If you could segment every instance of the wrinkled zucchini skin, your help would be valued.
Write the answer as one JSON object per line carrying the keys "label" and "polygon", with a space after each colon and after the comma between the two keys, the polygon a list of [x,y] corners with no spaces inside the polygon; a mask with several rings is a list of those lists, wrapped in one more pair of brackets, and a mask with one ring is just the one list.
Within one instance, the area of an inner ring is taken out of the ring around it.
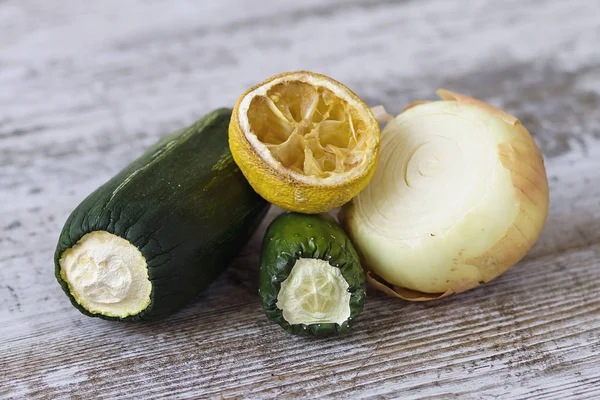
{"label": "wrinkled zucchini skin", "polygon": [[[213,282],[238,253],[250,237],[268,210],[269,204],[254,192],[232,159],[228,145],[228,129],[231,113],[231,109],[218,109],[208,114],[191,126],[166,136],[115,176],[88,196],[70,215],[60,235],[54,258],[56,278],[74,306],[84,314],[110,320],[136,321],[157,319],[168,316],[193,300]],[[77,303],[69,291],[68,284],[61,279],[59,260],[63,252],[74,245],[85,234],[98,230],[104,230],[122,237],[139,248],[147,262],[149,278],[152,284],[151,303],[146,309],[135,315],[119,318],[90,313]]]}
{"label": "wrinkled zucchini skin", "polygon": [[[364,274],[357,254],[350,240],[335,220],[329,214],[314,215],[286,212],[277,217],[269,226],[264,237],[261,251],[259,293],[264,311],[269,319],[277,323],[288,333],[304,336],[327,336],[346,332],[351,328],[357,315],[362,311],[366,295]],[[348,290],[351,294],[350,303],[351,316],[341,326],[335,323],[315,324],[289,324],[284,318],[281,310],[276,305],[281,284],[289,275],[298,258],[314,258],[328,261],[331,265],[341,270],[342,275],[349,285]]]}

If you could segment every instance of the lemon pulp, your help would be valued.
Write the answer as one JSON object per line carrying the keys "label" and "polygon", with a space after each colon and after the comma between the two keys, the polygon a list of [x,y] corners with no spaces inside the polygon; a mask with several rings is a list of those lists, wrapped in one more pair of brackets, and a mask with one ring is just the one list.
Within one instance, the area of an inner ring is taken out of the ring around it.
{"label": "lemon pulp", "polygon": [[249,124],[253,133],[257,136],[258,140],[265,145],[274,158],[286,168],[302,175],[325,179],[335,174],[343,174],[366,162],[368,145],[368,127],[358,111],[327,88],[297,81],[289,82],[284,81],[273,86],[264,95],[258,95],[253,98],[247,113]]}

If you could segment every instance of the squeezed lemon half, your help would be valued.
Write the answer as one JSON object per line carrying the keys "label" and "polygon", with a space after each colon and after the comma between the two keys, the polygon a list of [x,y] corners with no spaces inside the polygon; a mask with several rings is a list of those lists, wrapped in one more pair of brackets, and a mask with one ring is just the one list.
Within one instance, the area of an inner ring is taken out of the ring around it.
{"label": "squeezed lemon half", "polygon": [[368,106],[357,96],[342,84],[326,76],[304,71],[280,74],[252,88],[240,97],[234,109],[229,129],[229,142],[233,157],[252,187],[269,202],[288,210],[307,213],[325,212],[344,204],[364,188],[374,173],[379,153],[379,126]]}

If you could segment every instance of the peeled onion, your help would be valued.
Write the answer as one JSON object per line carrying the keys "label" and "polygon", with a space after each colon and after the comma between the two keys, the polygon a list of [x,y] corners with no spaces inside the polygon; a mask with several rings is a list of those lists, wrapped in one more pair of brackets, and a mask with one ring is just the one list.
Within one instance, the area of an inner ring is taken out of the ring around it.
{"label": "peeled onion", "polygon": [[547,217],[549,196],[547,179],[542,156],[533,139],[517,118],[482,101],[444,90],[438,90],[442,101],[414,103],[387,124],[382,132],[380,160],[373,178],[365,189],[342,209],[341,218],[356,247],[362,255],[368,278],[375,287],[389,294],[409,300],[430,300],[465,291],[495,278],[517,263],[537,240]]}

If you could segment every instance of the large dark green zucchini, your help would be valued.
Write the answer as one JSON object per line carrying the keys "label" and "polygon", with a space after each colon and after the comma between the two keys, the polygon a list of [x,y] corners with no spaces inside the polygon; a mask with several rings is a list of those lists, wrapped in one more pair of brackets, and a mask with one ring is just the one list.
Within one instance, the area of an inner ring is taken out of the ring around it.
{"label": "large dark green zucchini", "polygon": [[[277,323],[287,332],[298,335],[311,335],[322,336],[346,332],[352,326],[357,315],[362,311],[365,298],[365,277],[357,254],[351,242],[336,221],[330,215],[311,215],[286,212],[277,217],[267,229],[261,248],[259,293],[264,311],[269,319]],[[286,293],[282,290],[286,286]]]}
{"label": "large dark green zucchini", "polygon": [[73,304],[84,314],[114,320],[149,320],[167,316],[190,302],[209,286],[231,261],[249,238],[268,209],[268,203],[255,193],[233,161],[228,146],[228,126],[232,110],[220,109],[207,115],[190,127],[168,135],[84,200],[70,215],[61,233],[55,255],[56,278]]}

